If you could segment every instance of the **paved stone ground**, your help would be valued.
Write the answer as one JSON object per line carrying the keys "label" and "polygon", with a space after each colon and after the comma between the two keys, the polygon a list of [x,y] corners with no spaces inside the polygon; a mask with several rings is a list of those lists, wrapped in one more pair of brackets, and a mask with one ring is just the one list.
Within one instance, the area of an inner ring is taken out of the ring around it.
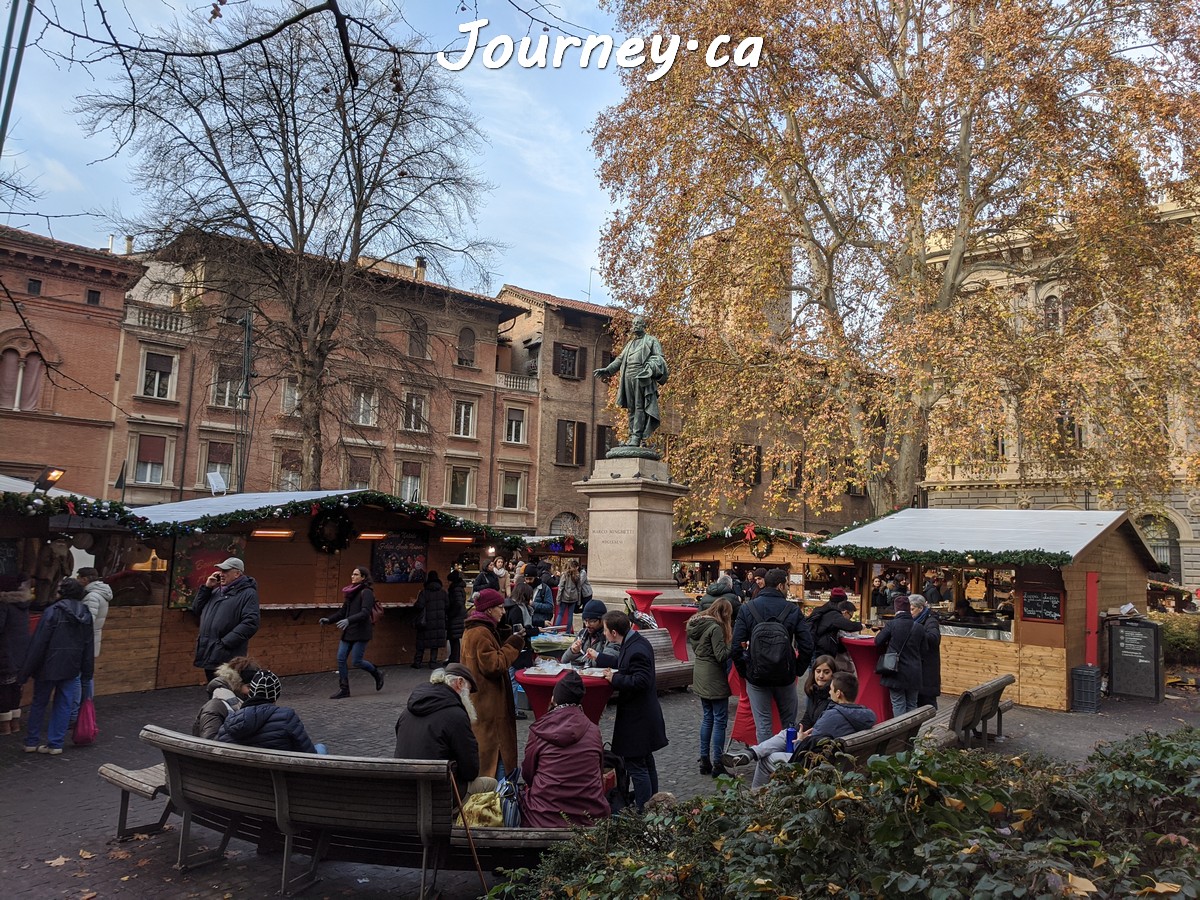
{"label": "paved stone ground", "polygon": [[[0,737],[0,809],[5,817],[0,864],[0,896],[41,898],[62,897],[83,899],[117,897],[215,898],[223,900],[268,897],[278,889],[279,861],[258,859],[251,845],[233,841],[228,861],[182,875],[173,869],[178,839],[177,831],[120,844],[114,842],[119,792],[96,776],[97,767],[110,760],[130,769],[154,764],[162,759],[136,739],[142,724],[152,723],[187,732],[206,693],[197,687],[100,697],[96,705],[101,737],[92,747],[69,748],[59,757],[20,753],[22,736]],[[390,757],[394,743],[394,723],[406,695],[428,672],[388,667],[386,688],[377,694],[365,673],[352,672],[352,698],[339,701],[326,699],[336,688],[335,673],[285,678],[282,702],[297,708],[314,740],[326,742],[333,753]],[[1096,743],[1150,730],[1170,731],[1182,724],[1200,725],[1200,696],[1173,692],[1164,704],[1104,699],[1099,715],[1084,715],[1017,708],[1005,718],[1005,754],[1038,754],[1075,762],[1084,759]],[[700,702],[688,692],[676,691],[661,696],[672,744],[657,755],[661,787],[682,798],[712,790],[712,780],[698,774],[696,740],[700,715]],[[420,873],[377,866],[326,863],[321,870],[323,880],[304,895],[313,898],[416,897]],[[481,893],[477,874],[441,873],[438,882],[446,900],[466,900]],[[158,807],[133,799],[134,812],[155,820]],[[602,734],[611,736],[613,707],[601,719]],[[517,723],[522,750],[529,721]]]}

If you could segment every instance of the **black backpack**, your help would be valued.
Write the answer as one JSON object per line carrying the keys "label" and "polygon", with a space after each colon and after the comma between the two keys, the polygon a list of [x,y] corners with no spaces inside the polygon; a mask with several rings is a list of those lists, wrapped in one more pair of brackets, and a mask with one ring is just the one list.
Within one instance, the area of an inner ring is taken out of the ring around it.
{"label": "black backpack", "polygon": [[796,658],[791,632],[782,622],[791,610],[786,608],[773,618],[765,620],[758,610],[756,600],[746,605],[755,623],[751,627],[746,678],[752,683],[765,686],[781,686],[793,682],[796,676]]}

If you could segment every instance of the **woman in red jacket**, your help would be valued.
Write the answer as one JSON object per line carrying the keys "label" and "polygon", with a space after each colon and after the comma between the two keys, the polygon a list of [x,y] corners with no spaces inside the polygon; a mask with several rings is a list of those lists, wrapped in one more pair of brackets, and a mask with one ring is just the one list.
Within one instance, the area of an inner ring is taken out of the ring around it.
{"label": "woman in red jacket", "polygon": [[527,784],[521,796],[522,827],[547,828],[590,825],[612,813],[603,786],[603,747],[599,727],[587,718],[581,705],[585,689],[579,674],[572,671],[566,673],[555,686],[549,710],[531,726],[522,765],[522,778]]}

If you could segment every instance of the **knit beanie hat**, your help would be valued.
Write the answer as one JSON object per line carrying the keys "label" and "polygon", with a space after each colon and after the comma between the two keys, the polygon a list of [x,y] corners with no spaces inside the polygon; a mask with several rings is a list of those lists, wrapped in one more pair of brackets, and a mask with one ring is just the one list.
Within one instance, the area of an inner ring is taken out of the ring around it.
{"label": "knit beanie hat", "polygon": [[908,596],[898,596],[893,601],[893,607],[895,612],[911,612],[911,607]]}
{"label": "knit beanie hat", "polygon": [[602,601],[595,599],[585,602],[582,612],[582,618],[586,620],[593,619],[591,620],[602,619],[607,612],[606,606]]}
{"label": "knit beanie hat", "polygon": [[282,685],[279,677],[269,670],[261,670],[250,680],[249,699],[266,701],[273,703],[279,698],[282,692]]}
{"label": "knit beanie hat", "polygon": [[482,612],[494,607],[503,605],[504,601],[504,597],[498,590],[487,588],[480,591],[478,597],[475,602],[475,610]]}
{"label": "knit beanie hat", "polygon": [[585,689],[582,679],[578,673],[573,671],[568,671],[556,684],[552,692],[553,701],[556,706],[581,703],[585,693]]}
{"label": "knit beanie hat", "polygon": [[845,600],[848,598],[845,590],[839,587],[835,587],[830,592],[830,601],[836,601]]}

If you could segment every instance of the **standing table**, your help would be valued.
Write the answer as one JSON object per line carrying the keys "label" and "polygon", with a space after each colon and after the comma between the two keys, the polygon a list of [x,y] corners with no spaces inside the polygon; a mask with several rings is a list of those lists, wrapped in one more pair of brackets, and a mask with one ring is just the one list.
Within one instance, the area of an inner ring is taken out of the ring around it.
{"label": "standing table", "polygon": [[[566,669],[554,675],[542,674],[530,669],[516,671],[516,680],[524,689],[535,720],[545,714],[551,701],[554,686],[565,675]],[[612,684],[602,677],[582,675],[585,690],[585,694],[581,705],[589,719],[597,724],[613,691]]]}
{"label": "standing table", "polygon": [[674,655],[680,660],[685,662],[689,661],[686,630],[686,624],[689,619],[698,612],[698,607],[681,605],[654,605],[651,612],[655,617],[670,633]]}
{"label": "standing table", "polygon": [[[730,732],[731,737],[751,747],[758,743],[755,725],[745,684],[735,667],[731,667],[728,678],[731,690],[738,700]],[[777,709],[772,705],[773,735],[783,729]]]}
{"label": "standing table", "polygon": [[876,664],[881,655],[881,650],[874,645],[874,636],[852,636],[844,635],[841,640],[855,666],[859,687],[857,703],[870,709],[876,714],[879,723],[892,718],[892,710],[889,690],[883,686],[875,669]]}

